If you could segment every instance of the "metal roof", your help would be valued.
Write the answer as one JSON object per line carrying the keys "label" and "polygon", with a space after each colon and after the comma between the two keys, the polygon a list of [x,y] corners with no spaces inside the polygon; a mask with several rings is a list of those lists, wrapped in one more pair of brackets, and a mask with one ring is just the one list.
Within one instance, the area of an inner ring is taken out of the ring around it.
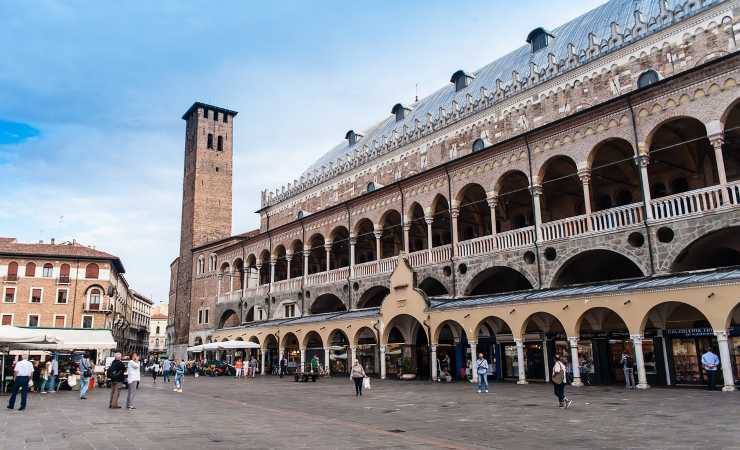
{"label": "metal roof", "polygon": [[[444,108],[444,114],[450,114],[454,100],[460,107],[467,103],[466,96],[471,95],[475,101],[482,97],[481,87],[495,93],[498,79],[504,88],[511,84],[515,70],[523,81],[531,76],[531,62],[541,71],[550,65],[548,57],[551,53],[559,65],[571,57],[568,45],[572,44],[581,64],[590,60],[585,51],[591,47],[591,33],[600,50],[596,58],[643,38],[658,30],[691,16],[720,2],[722,0],[708,0],[700,7],[689,9],[689,5],[697,3],[689,0],[666,0],[668,21],[660,20],[662,0],[612,0],[548,32],[551,36],[545,49],[532,53],[530,44],[524,45],[470,74],[474,77],[467,87],[456,92],[454,84],[448,84],[426,97],[411,105],[406,105],[412,110],[406,112],[403,120],[396,121],[394,116],[390,115],[364,132],[354,146],[345,141],[331,149],[312,164],[302,175],[308,177],[314,172],[348,157],[365,145],[372,149],[374,140],[380,145],[393,136],[394,131],[403,134],[404,128],[414,130],[418,122],[423,125],[427,124],[429,114],[436,120],[440,114],[440,108]],[[624,45],[608,46],[607,42],[612,36],[612,23],[617,24],[624,37]],[[640,12],[641,21],[647,25],[646,31],[638,36],[631,36],[630,32],[636,24],[636,11]],[[522,43],[525,39],[528,30],[522,30]],[[524,84],[523,91],[531,86]],[[556,77],[564,72],[557,72]]]}
{"label": "metal roof", "polygon": [[437,297],[430,299],[433,310],[454,309],[503,303],[545,300],[566,297],[583,297],[622,292],[633,292],[639,290],[662,289],[673,287],[681,287],[711,283],[740,282],[740,266],[726,269],[714,269],[684,273],[596,283],[547,289],[522,291],[490,295],[486,295],[453,299]]}

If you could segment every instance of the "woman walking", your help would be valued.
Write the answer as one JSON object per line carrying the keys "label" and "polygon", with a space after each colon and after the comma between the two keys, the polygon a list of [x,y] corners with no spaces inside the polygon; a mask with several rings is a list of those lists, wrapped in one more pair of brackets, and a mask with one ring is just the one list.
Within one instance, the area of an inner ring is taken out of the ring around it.
{"label": "woman walking", "polygon": [[134,399],[140,380],[140,368],[139,355],[135,352],[131,354],[130,361],[128,362],[127,377],[128,386],[127,401],[126,405],[129,410],[133,410],[136,409],[134,405]]}
{"label": "woman walking", "polygon": [[185,370],[184,363],[177,358],[175,361],[175,387],[173,390],[176,392],[182,393],[182,384],[184,376]]}
{"label": "woman walking", "polygon": [[160,370],[160,367],[157,361],[155,360],[151,367],[152,376],[153,380],[153,384],[155,384]]}
{"label": "woman walking", "polygon": [[574,403],[565,397],[566,366],[562,360],[560,355],[556,354],[551,379],[554,385],[554,392],[558,399],[560,408],[569,408]]}
{"label": "woman walking", "polygon": [[354,382],[356,393],[356,397],[362,396],[362,391],[364,378],[367,376],[362,366],[357,359],[355,360],[351,372],[351,377]]}

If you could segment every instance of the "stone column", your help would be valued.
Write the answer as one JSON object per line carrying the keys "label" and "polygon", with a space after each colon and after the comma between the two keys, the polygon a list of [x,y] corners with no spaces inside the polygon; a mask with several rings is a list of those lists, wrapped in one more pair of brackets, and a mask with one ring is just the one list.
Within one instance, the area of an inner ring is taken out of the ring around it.
{"label": "stone column", "polygon": [[386,346],[381,344],[380,349],[380,378],[385,380],[386,376],[386,367],[385,356]]}
{"label": "stone column", "polygon": [[496,209],[498,202],[498,196],[495,192],[487,198],[487,203],[490,209],[491,218],[492,234],[494,238],[494,242],[496,242],[495,239],[497,232],[496,213]]}
{"label": "stone column", "polygon": [[587,226],[589,231],[593,230],[593,225],[590,217],[592,213],[591,197],[590,188],[591,170],[586,168],[585,168],[578,171],[578,175],[582,184],[583,193],[584,199],[585,215],[587,216]]}
{"label": "stone column", "polygon": [[568,339],[570,345],[571,355],[571,363],[573,378],[573,382],[570,384],[575,387],[579,387],[583,386],[581,379],[580,370],[580,365],[578,351],[578,346],[579,336],[569,336]]}
{"label": "stone column", "polygon": [[286,279],[290,279],[291,277],[291,267],[292,253],[286,253],[287,269],[287,274]]}
{"label": "stone column", "polygon": [[351,367],[354,366],[355,362],[357,361],[356,354],[356,347],[354,346],[350,346],[349,349],[351,353],[350,365],[350,369],[351,371]]}
{"label": "stone column", "polygon": [[408,255],[410,251],[409,236],[409,232],[411,227],[409,223],[404,223],[403,228],[404,250],[407,255]]}
{"label": "stone column", "polygon": [[304,267],[303,265],[304,273],[304,278],[308,276],[309,258],[310,253],[310,249],[311,248],[307,249],[304,248],[303,252],[304,260]]}
{"label": "stone column", "polygon": [[653,212],[651,202],[651,194],[647,168],[649,164],[649,155],[641,153],[636,158],[636,163],[638,164],[640,172],[640,179],[645,202],[647,206],[646,209],[646,216],[645,220],[653,220]]}
{"label": "stone column", "polygon": [[305,348],[301,348],[300,351],[300,367],[301,371],[305,370],[306,360],[305,362],[306,356],[306,352]]}
{"label": "stone column", "polygon": [[261,375],[263,376],[265,375],[266,359],[265,351],[264,349],[260,349],[261,361]]}
{"label": "stone column", "polygon": [[722,391],[727,392],[735,391],[735,384],[731,359],[728,342],[728,333],[724,330],[719,331],[715,331],[715,335],[717,338],[718,345],[724,384]]}
{"label": "stone column", "polygon": [[535,223],[535,237],[537,242],[541,242],[543,238],[541,228],[542,224],[541,207],[540,197],[542,196],[543,190],[541,185],[534,184],[530,186],[530,191],[532,196],[533,208]]}
{"label": "stone column", "polygon": [[545,382],[549,382],[550,380],[550,374],[549,357],[546,337],[545,337],[542,342],[544,368]]}
{"label": "stone column", "polygon": [[722,149],[724,142],[724,135],[721,133],[710,137],[710,141],[713,148],[718,172],[719,182],[721,189],[722,201],[724,205],[730,205],[730,199],[727,187],[727,181]]}
{"label": "stone column", "polygon": [[330,240],[325,242],[324,247],[326,255],[326,269],[327,273],[331,269],[330,265],[331,257],[332,245],[332,241]]}
{"label": "stone column", "polygon": [[247,287],[247,283],[248,279],[247,272],[248,269],[244,268],[241,269],[242,279],[242,287],[241,285],[242,293],[242,297],[244,297],[244,292],[246,291]]}
{"label": "stone column", "polygon": [[330,373],[330,348],[325,346],[324,350],[325,354],[324,363],[325,369],[328,376]]}
{"label": "stone column", "polygon": [[229,293],[233,292],[233,287],[234,273],[235,273],[232,269],[232,272],[228,274],[229,278]]}
{"label": "stone column", "polygon": [[429,216],[425,216],[425,220],[427,227],[427,241],[428,251],[431,252],[433,245],[432,227],[434,219],[433,217]]}
{"label": "stone column", "polygon": [[357,240],[355,235],[351,234],[349,238],[350,250],[350,277],[354,277],[355,254],[355,248]]}
{"label": "stone column", "polygon": [[518,375],[518,379],[517,384],[529,384],[526,380],[526,373],[524,357],[523,344],[522,339],[515,339],[515,342],[517,350],[517,359]]}
{"label": "stone column", "polygon": [[436,382],[437,380],[437,362],[436,364],[437,356],[437,352],[436,354],[437,347],[436,345],[432,345],[431,347],[430,345],[431,357],[430,355],[431,363],[431,376],[432,382]]}
{"label": "stone column", "polygon": [[380,260],[381,258],[381,247],[382,228],[372,231],[376,241],[376,260]]}
{"label": "stone column", "polygon": [[275,282],[275,269],[277,260],[275,258],[271,258],[270,263],[270,282],[271,284]]}
{"label": "stone column", "polygon": [[459,208],[455,207],[450,210],[451,219],[452,247],[452,255],[457,257],[458,253],[458,218],[460,213]]}
{"label": "stone column", "polygon": [[217,280],[218,278],[217,289],[217,298],[220,297],[221,293],[221,288],[223,277],[225,275],[221,274],[218,274]]}
{"label": "stone column", "polygon": [[478,382],[478,374],[475,365],[477,358],[477,341],[470,341],[469,344],[471,352],[471,361],[472,367],[470,367],[472,380],[474,384]]}
{"label": "stone column", "polygon": [[642,349],[642,345],[643,335],[632,335],[631,337],[633,344],[637,369],[638,380],[637,387],[639,389],[647,389],[650,387],[647,380],[644,362],[644,358]]}

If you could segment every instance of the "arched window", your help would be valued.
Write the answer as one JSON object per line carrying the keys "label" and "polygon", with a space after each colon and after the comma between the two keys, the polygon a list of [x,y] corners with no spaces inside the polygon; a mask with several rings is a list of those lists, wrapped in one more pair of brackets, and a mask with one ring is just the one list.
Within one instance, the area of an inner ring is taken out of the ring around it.
{"label": "arched window", "polygon": [[70,270],[70,266],[67,264],[62,264],[60,268],[60,272],[59,281],[61,283],[69,283]]}
{"label": "arched window", "polygon": [[207,148],[212,149],[213,149],[214,144],[213,143],[213,134],[209,133],[207,136]]}
{"label": "arched window", "polygon": [[299,219],[299,220],[304,218],[304,211],[300,210],[299,210],[297,214],[297,219]]}
{"label": "arched window", "polygon": [[45,277],[49,278],[53,276],[53,266],[51,263],[48,263],[44,264],[43,269],[42,276]]}
{"label": "arched window", "polygon": [[367,184],[367,189],[366,189],[368,193],[376,190],[376,187],[374,182],[371,182]]}
{"label": "arched window", "polygon": [[26,266],[25,271],[25,276],[28,277],[35,277],[36,268],[36,264],[32,262],[28,262]]}
{"label": "arched window", "polygon": [[155,334],[160,334],[160,326],[156,326],[156,330]]}
{"label": "arched window", "polygon": [[16,262],[11,262],[8,266],[8,272],[7,279],[10,281],[14,281],[17,279],[18,269],[18,263]]}
{"label": "arched window", "polygon": [[485,142],[481,139],[476,139],[478,140],[475,140],[472,146],[472,150],[473,152],[477,152],[483,150],[485,146]]}
{"label": "arched window", "polygon": [[99,288],[94,288],[90,290],[89,296],[88,309],[91,310],[100,310],[102,294]]}
{"label": "arched window", "polygon": [[85,278],[90,279],[97,279],[99,276],[99,269],[98,265],[94,263],[91,263],[86,266],[85,274]]}
{"label": "arched window", "polygon": [[219,151],[223,151],[223,138],[222,136],[218,136],[217,139],[217,150]]}
{"label": "arched window", "polygon": [[657,72],[653,70],[647,70],[640,75],[637,82],[638,88],[643,88],[658,81],[659,77]]}
{"label": "arched window", "polygon": [[548,46],[550,38],[554,37],[542,28],[538,27],[529,33],[526,39],[527,42],[531,44],[531,50],[533,53],[544,48]]}

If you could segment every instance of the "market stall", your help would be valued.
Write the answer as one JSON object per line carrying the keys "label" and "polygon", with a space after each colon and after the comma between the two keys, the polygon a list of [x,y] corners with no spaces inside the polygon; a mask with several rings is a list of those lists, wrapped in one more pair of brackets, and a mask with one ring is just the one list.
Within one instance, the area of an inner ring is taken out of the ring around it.
{"label": "market stall", "polygon": [[[61,341],[57,338],[49,335],[41,330],[35,329],[21,328],[12,326],[2,325],[0,328],[0,352],[2,356],[1,366],[0,371],[1,389],[4,393],[7,387],[6,372],[6,356],[11,350],[28,349],[34,346],[52,345],[56,345]],[[9,377],[12,382],[12,372]]]}

